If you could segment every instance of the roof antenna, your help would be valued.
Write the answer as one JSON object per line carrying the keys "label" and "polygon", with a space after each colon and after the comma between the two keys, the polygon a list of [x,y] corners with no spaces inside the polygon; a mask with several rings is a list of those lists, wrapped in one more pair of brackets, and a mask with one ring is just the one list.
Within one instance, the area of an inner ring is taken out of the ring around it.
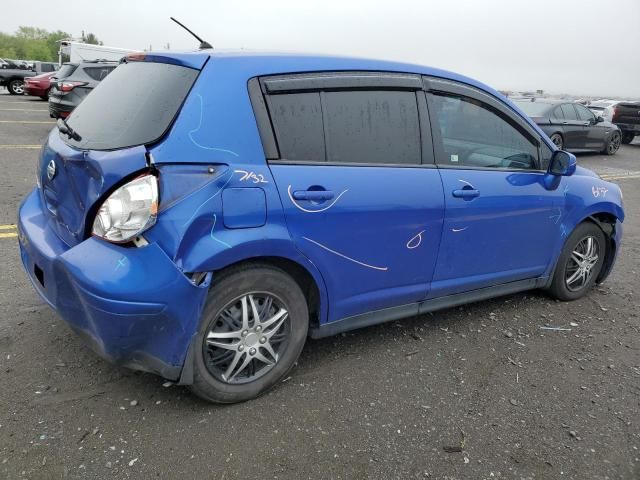
{"label": "roof antenna", "polygon": [[213,48],[212,45],[202,39],[192,31],[183,24],[173,17],[169,18],[188,32],[200,42],[200,43],[199,49],[209,49]]}

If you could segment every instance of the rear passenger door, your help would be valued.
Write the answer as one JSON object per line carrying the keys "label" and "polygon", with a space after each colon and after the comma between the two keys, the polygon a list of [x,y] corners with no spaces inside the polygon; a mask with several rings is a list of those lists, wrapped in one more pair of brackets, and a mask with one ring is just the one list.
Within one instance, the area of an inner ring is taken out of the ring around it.
{"label": "rear passenger door", "polygon": [[575,104],[574,107],[575,108],[580,121],[581,121],[585,130],[585,147],[597,151],[602,150],[605,146],[605,142],[609,135],[611,127],[602,122],[597,124],[595,114],[581,104]]}
{"label": "rear passenger door", "polygon": [[290,233],[299,250],[315,264],[324,278],[328,290],[330,322],[374,310],[418,302],[426,297],[437,257],[442,228],[444,204],[441,180],[434,163],[426,101],[419,76],[395,74],[346,72],[262,78],[261,85],[275,136],[274,151],[266,154],[279,191]]}
{"label": "rear passenger door", "polygon": [[564,143],[563,148],[570,150],[581,149],[586,149],[586,129],[584,125],[585,122],[579,119],[576,111],[573,105],[569,103],[564,103],[557,106],[555,111],[561,111],[563,116],[562,125],[564,133]]}
{"label": "rear passenger door", "polygon": [[545,172],[541,158],[550,156],[549,147],[543,146],[535,130],[494,97],[462,84],[438,80],[428,80],[432,91],[428,95],[436,157],[443,181],[446,210],[441,247],[429,296],[438,297],[516,281],[532,279],[543,275],[549,266],[563,216],[564,193],[561,189],[545,187]]}

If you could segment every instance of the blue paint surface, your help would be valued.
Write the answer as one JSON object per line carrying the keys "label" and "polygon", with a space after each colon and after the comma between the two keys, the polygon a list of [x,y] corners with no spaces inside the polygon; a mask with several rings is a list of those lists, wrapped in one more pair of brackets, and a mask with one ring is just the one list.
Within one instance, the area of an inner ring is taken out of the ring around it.
{"label": "blue paint surface", "polygon": [[[319,325],[363,313],[516,280],[549,277],[566,239],[576,225],[592,215],[606,213],[617,219],[614,241],[619,246],[624,216],[620,189],[579,166],[572,176],[556,177],[544,172],[519,172],[411,167],[404,168],[267,164],[247,89],[247,80],[256,76],[291,72],[348,70],[410,72],[454,80],[474,86],[497,98],[528,122],[550,149],[556,149],[539,128],[499,93],[466,77],[426,67],[370,60],[313,56],[209,52],[148,54],[145,60],[173,63],[203,69],[176,120],[159,143],[110,152],[79,151],[67,146],[53,129],[41,153],[39,175],[41,185],[24,200],[19,210],[19,238],[23,264],[38,293],[73,327],[87,337],[94,348],[109,360],[177,379],[198,326],[209,283],[194,285],[185,273],[216,271],[243,260],[275,257],[294,262],[309,273],[319,290]],[[106,196],[123,181],[147,170],[150,159],[159,178],[160,204],[157,223],[142,235],[150,244],[140,248],[109,243],[89,236],[95,212]],[[294,198],[295,192],[305,190],[315,185],[336,193],[330,201]],[[468,185],[481,192],[478,198],[455,198],[451,193]],[[53,159],[58,163],[58,175],[52,180],[46,179],[46,164]],[[36,267],[43,272],[44,286],[37,277]]]}

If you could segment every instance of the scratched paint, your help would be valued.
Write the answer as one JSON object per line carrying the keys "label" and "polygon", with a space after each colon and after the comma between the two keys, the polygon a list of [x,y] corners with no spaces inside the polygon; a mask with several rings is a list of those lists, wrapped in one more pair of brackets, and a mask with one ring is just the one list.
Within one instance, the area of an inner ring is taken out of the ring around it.
{"label": "scratched paint", "polygon": [[320,209],[315,210],[307,209],[298,204],[293,197],[292,192],[292,185],[289,185],[287,190],[290,200],[296,208],[306,213],[318,213],[326,211],[335,205],[338,201],[344,194],[348,192],[348,189],[345,190],[338,195],[332,203],[325,207]]}
{"label": "scratched paint", "polygon": [[554,223],[557,224],[559,223],[561,218],[562,218],[562,211],[560,207],[555,207],[556,213],[553,215],[549,216],[549,219],[554,220]]}
{"label": "scratched paint", "polygon": [[421,245],[423,238],[423,234],[426,230],[423,230],[413,237],[407,242],[406,247],[408,249],[413,249],[417,248]]}
{"label": "scratched paint", "polygon": [[388,267],[375,266],[355,259],[330,248],[318,242],[307,237],[301,237],[311,243],[312,243],[325,250],[342,258],[362,266],[368,268],[380,271],[387,271]]}

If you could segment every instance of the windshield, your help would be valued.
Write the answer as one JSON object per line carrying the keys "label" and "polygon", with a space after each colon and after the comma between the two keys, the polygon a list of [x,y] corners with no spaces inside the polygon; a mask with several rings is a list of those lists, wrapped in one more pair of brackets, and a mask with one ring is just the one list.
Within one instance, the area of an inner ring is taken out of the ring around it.
{"label": "windshield", "polygon": [[70,145],[78,148],[96,150],[112,150],[152,143],[160,139],[171,124],[197,77],[199,70],[164,63],[134,62],[120,65],[84,99],[67,120],[68,125],[81,136],[81,140],[73,140],[62,135],[63,140]]}
{"label": "windshield", "polygon": [[547,113],[551,106],[550,104],[546,103],[526,101],[519,101],[515,103],[529,116],[543,116]]}

